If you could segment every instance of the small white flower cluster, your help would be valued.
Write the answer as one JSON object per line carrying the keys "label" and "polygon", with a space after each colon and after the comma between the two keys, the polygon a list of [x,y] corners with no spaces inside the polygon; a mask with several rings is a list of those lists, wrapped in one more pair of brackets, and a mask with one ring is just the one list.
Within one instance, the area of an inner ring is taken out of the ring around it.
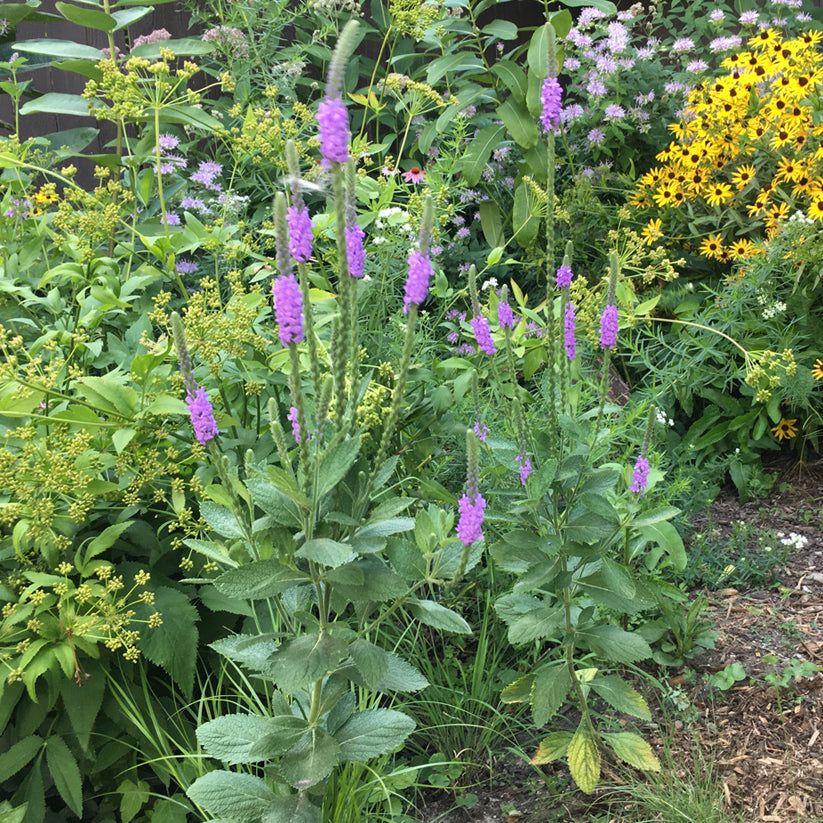
{"label": "small white flower cluster", "polygon": [[674,427],[675,421],[667,416],[666,411],[658,407],[656,414],[656,421],[661,424],[666,425],[670,427]]}
{"label": "small white flower cluster", "polygon": [[773,318],[777,315],[785,311],[787,307],[784,301],[777,301],[771,306],[766,308],[762,313],[762,318],[768,320]]}
{"label": "small white flower cluster", "polygon": [[782,545],[797,549],[803,549],[808,543],[808,538],[795,532],[790,532],[787,537],[783,532],[777,532],[776,535]]}
{"label": "small white flower cluster", "polygon": [[796,211],[789,219],[789,222],[796,223],[801,223],[809,225],[814,225],[815,221],[804,213],[800,211]]}
{"label": "small white flower cluster", "polygon": [[[409,213],[403,209],[398,207],[383,208],[378,214],[378,217],[374,224],[376,229],[381,230],[394,228],[406,234],[412,232],[412,227],[409,221]],[[378,245],[387,242],[386,237],[378,235],[372,238],[372,242]]]}
{"label": "small white flower cluster", "polygon": [[498,289],[498,281],[496,277],[491,277],[482,284],[481,289],[482,291],[486,291],[490,289]]}

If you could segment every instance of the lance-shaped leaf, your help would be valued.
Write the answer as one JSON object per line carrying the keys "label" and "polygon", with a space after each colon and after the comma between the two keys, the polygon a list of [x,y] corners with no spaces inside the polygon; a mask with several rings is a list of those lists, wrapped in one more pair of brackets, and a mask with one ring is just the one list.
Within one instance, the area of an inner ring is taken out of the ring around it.
{"label": "lance-shaped leaf", "polygon": [[301,582],[308,582],[310,578],[298,570],[292,569],[275,560],[265,560],[249,563],[225,572],[213,582],[215,587],[223,594],[229,597],[252,600],[273,597]]}
{"label": "lance-shaped leaf", "polygon": [[586,723],[582,722],[575,733],[568,747],[567,759],[571,776],[584,793],[591,794],[595,789],[600,777],[601,755],[598,747],[596,735]]}
{"label": "lance-shaped leaf", "polygon": [[408,602],[408,608],[417,619],[426,624],[441,630],[464,634],[472,634],[471,627],[464,618],[452,610],[433,601],[414,598],[410,598]]}
{"label": "lance-shaped leaf", "polygon": [[651,720],[650,710],[644,698],[634,689],[618,676],[614,675],[597,676],[590,683],[591,688],[610,705],[619,711],[627,713],[644,720]]}
{"label": "lance-shaped leaf", "polygon": [[603,734],[603,738],[621,760],[638,769],[657,772],[661,770],[660,762],[649,744],[638,735],[627,732]]}

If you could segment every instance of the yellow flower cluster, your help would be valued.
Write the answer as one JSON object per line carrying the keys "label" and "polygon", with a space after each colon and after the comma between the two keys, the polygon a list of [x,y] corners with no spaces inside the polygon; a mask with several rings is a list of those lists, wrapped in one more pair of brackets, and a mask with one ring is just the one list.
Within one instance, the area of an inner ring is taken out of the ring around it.
{"label": "yellow flower cluster", "polygon": [[641,234],[650,245],[667,233],[671,237],[670,221],[688,223],[702,212],[714,217],[714,230],[699,244],[700,255],[723,261],[748,258],[760,252],[754,241],[777,233],[782,220],[799,208],[815,221],[823,217],[823,124],[817,122],[810,99],[823,76],[823,55],[817,48],[823,34],[813,30],[786,42],[778,31],[769,27],[748,40],[749,49],[734,53],[721,64],[728,74],[704,82],[691,93],[682,121],[669,127],[676,137],[656,158],[661,162],[641,178],[629,202],[651,216]]}

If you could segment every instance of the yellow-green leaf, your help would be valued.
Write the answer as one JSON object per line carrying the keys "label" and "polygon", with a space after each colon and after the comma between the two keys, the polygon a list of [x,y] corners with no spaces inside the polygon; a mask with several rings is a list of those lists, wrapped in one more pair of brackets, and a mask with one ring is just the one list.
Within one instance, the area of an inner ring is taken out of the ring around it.
{"label": "yellow-green leaf", "polygon": [[552,733],[542,740],[537,750],[530,763],[537,765],[541,765],[549,763],[565,756],[573,738],[573,733],[563,731]]}
{"label": "yellow-green leaf", "polygon": [[592,794],[599,780],[601,757],[594,732],[588,727],[581,723],[574,735],[569,745],[567,756],[568,763],[571,775],[578,786],[585,794]]}
{"label": "yellow-green leaf", "polygon": [[637,734],[626,732],[608,733],[603,735],[606,742],[620,759],[634,767],[643,770],[656,772],[661,770],[661,765],[648,742]]}

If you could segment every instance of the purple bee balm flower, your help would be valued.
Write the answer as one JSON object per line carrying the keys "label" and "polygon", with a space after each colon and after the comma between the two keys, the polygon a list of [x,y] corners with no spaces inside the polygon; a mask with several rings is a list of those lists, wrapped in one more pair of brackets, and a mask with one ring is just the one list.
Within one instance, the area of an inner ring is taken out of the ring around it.
{"label": "purple bee balm flower", "polygon": [[192,274],[198,271],[198,265],[194,262],[184,258],[176,260],[175,267],[176,271],[180,274]]}
{"label": "purple bee balm flower", "polygon": [[557,269],[556,276],[556,284],[558,288],[569,288],[573,278],[573,274],[572,269],[568,266],[563,265]]}
{"label": "purple bee balm flower", "polygon": [[498,304],[498,321],[500,328],[514,328],[515,324],[515,320],[511,306],[508,303],[501,300]]}
{"label": "purple bee balm flower", "polygon": [[576,360],[576,339],[575,335],[576,329],[576,321],[575,308],[572,302],[567,303],[564,319],[564,340],[567,356],[570,361]]}
{"label": "purple bee balm flower", "polygon": [[603,311],[601,318],[601,328],[600,343],[601,349],[612,348],[616,347],[618,327],[618,310],[615,304],[608,304]]}
{"label": "purple bee balm flower", "polygon": [[482,529],[486,501],[478,491],[472,498],[465,493],[460,499],[458,503],[460,517],[456,530],[458,537],[465,547],[471,546],[474,542],[483,538]]}
{"label": "purple bee balm flower", "polygon": [[489,431],[488,427],[483,424],[478,418],[474,425],[474,431],[479,441],[485,443]]}
{"label": "purple bee balm flower", "polygon": [[604,117],[608,120],[617,120],[625,118],[625,111],[622,106],[615,104],[609,104],[604,111]]}
{"label": "purple bee balm flower", "polygon": [[404,306],[404,313],[408,313],[410,305],[414,304],[418,306],[424,302],[428,294],[429,284],[432,271],[431,259],[417,248],[410,252],[408,260],[408,275],[405,287]]}
{"label": "purple bee balm flower", "polygon": [[562,89],[556,77],[550,76],[543,81],[541,92],[541,104],[542,108],[541,121],[543,127],[545,131],[552,131],[560,125],[560,119],[562,107]]}
{"label": "purple bee balm flower", "polygon": [[307,208],[303,204],[287,207],[287,219],[289,234],[289,251],[294,260],[301,262],[308,262],[312,253],[312,222]]}
{"label": "purple bee balm flower", "polygon": [[634,493],[640,493],[643,497],[645,494],[645,490],[648,485],[648,477],[650,466],[648,459],[641,454],[637,459],[633,471],[632,485],[629,490]]}
{"label": "purple bee balm flower", "polygon": [[188,392],[186,398],[196,439],[203,445],[218,435],[217,425],[214,419],[212,406],[209,400],[207,392],[201,387],[197,387],[195,393]]}
{"label": "purple bee balm flower", "polygon": [[158,140],[159,148],[163,151],[171,151],[177,148],[180,142],[178,138],[174,135],[168,134],[160,134]]}
{"label": "purple bee balm flower", "polygon": [[521,484],[525,485],[528,478],[532,472],[532,466],[528,457],[523,454],[518,454],[516,458],[519,468]]}
{"label": "purple bee balm flower", "polygon": [[469,321],[474,331],[476,340],[481,350],[490,356],[494,354],[496,350],[491,335],[487,318],[482,314],[474,317]]}
{"label": "purple bee balm flower", "polygon": [[342,98],[338,97],[325,98],[320,102],[317,115],[321,153],[326,160],[341,163],[348,162],[348,144],[350,137],[347,112]]}
{"label": "purple bee balm flower", "polygon": [[283,346],[300,342],[304,339],[302,295],[297,281],[294,275],[276,277],[273,283],[272,289],[276,319],[279,327],[279,338]]}

